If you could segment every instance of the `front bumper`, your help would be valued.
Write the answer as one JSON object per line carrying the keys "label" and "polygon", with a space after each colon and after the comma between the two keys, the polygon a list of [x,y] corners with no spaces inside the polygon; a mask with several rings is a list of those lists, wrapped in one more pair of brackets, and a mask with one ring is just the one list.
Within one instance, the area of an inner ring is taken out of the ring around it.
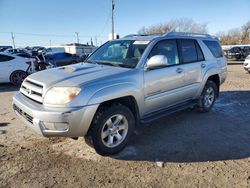
{"label": "front bumper", "polygon": [[243,66],[246,71],[249,71],[250,69],[250,63],[244,63],[244,65]]}
{"label": "front bumper", "polygon": [[250,68],[246,67],[244,67],[245,71],[249,71],[250,69]]}
{"label": "front bumper", "polygon": [[[92,121],[94,115],[99,105],[93,105],[80,107],[68,108],[56,108],[46,107],[31,100],[19,92],[13,97],[13,107],[16,114],[22,118],[27,125],[33,129],[38,133],[46,137],[60,136],[67,137],[77,137],[86,135]],[[47,125],[50,124],[56,124],[57,129],[49,129]],[[67,125],[66,128],[59,127],[61,126],[66,127],[64,126]]]}

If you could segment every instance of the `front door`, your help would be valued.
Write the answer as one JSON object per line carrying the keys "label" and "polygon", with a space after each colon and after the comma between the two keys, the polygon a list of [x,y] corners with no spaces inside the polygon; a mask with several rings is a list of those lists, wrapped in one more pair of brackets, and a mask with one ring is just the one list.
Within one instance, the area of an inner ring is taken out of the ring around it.
{"label": "front door", "polygon": [[9,55],[0,54],[0,82],[9,82],[10,75],[13,69],[15,69],[15,63],[12,61],[14,61],[14,57],[8,56]]}
{"label": "front door", "polygon": [[154,46],[148,58],[148,59],[155,55],[163,55],[167,58],[169,66],[164,67],[151,70],[146,70],[144,73],[144,90],[145,96],[144,98],[145,102],[144,115],[149,113],[163,109],[174,105],[183,102],[183,98],[182,89],[185,83],[184,81],[185,77],[185,71],[182,64],[180,64],[177,45],[177,41],[173,39],[168,39],[159,42]]}

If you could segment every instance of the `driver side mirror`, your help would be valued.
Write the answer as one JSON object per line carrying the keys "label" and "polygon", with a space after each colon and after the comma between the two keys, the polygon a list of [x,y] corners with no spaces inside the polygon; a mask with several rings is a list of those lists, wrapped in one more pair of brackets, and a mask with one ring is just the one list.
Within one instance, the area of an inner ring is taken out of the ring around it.
{"label": "driver side mirror", "polygon": [[168,62],[168,60],[166,56],[162,55],[156,55],[154,56],[153,56],[147,61],[146,66],[146,70],[154,69],[155,68],[164,67],[169,65]]}

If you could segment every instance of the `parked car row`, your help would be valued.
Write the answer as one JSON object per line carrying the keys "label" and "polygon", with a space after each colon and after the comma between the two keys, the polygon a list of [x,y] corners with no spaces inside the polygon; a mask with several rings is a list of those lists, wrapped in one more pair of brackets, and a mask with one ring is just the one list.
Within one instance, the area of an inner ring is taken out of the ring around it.
{"label": "parked car row", "polygon": [[29,50],[23,49],[17,49],[7,48],[3,49],[3,52],[0,52],[0,83],[10,82],[15,85],[21,85],[22,81],[26,78],[26,76],[32,73],[50,68],[58,67],[78,63],[85,60],[87,55],[80,56],[64,52],[52,53],[45,53],[43,47],[35,47]]}
{"label": "parked car row", "polygon": [[250,46],[235,46],[229,49],[224,51],[224,55],[225,55],[227,59],[232,60],[245,60],[245,59],[249,54],[250,56]]}

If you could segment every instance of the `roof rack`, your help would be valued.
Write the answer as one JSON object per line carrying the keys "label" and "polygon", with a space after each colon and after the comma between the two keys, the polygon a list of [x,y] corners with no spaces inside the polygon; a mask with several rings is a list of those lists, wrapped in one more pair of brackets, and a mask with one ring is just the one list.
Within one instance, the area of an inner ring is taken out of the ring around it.
{"label": "roof rack", "polygon": [[130,34],[123,37],[124,38],[132,37],[141,36],[151,36],[153,35],[143,34]]}
{"label": "roof rack", "polygon": [[200,37],[215,38],[211,36],[212,35],[199,33],[185,32],[168,32],[163,35],[164,36],[189,36]]}

